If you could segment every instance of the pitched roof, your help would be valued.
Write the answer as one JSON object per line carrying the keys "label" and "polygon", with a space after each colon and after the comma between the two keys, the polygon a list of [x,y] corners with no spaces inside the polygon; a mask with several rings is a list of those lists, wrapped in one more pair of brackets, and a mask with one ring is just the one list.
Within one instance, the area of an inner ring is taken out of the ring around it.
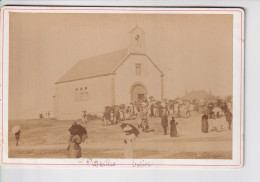
{"label": "pitched roof", "polygon": [[144,33],[143,29],[137,25],[128,33],[133,33],[134,31],[139,30],[143,33]]}
{"label": "pitched roof", "polygon": [[115,68],[121,63],[128,54],[128,49],[121,49],[123,50],[114,51],[109,53],[103,54],[93,57],[88,58],[80,61],[77,63],[60,78],[55,84],[60,83],[77,80],[89,78],[99,76],[106,75],[112,73]]}

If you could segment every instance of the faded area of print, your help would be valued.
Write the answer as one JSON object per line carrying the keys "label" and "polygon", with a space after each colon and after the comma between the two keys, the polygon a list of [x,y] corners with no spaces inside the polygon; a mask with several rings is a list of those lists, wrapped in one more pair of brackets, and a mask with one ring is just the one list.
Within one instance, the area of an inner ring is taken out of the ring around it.
{"label": "faded area of print", "polygon": [[9,31],[10,35],[9,86],[8,158],[85,158],[91,161],[97,158],[126,159],[232,159],[233,103],[233,14],[93,14],[69,14],[15,13],[11,12]]}

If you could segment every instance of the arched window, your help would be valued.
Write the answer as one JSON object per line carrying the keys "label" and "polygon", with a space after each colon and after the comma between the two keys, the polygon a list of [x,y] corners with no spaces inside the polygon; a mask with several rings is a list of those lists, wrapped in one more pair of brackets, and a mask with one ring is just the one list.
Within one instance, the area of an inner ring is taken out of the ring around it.
{"label": "arched window", "polygon": [[77,89],[76,87],[75,94],[75,100],[78,101],[79,99],[78,87]]}
{"label": "arched window", "polygon": [[84,90],[84,95],[83,93],[84,97],[84,100],[88,100],[88,90],[87,89],[89,88],[85,87]]}
{"label": "arched window", "polygon": [[81,86],[80,91],[80,99],[82,102],[83,98],[83,88]]}

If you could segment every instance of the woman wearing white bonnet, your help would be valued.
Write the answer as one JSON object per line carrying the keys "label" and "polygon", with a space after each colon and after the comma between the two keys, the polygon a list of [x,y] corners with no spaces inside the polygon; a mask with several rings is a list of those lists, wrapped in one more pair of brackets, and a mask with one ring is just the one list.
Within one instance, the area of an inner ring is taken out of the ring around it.
{"label": "woman wearing white bonnet", "polygon": [[134,158],[134,148],[135,140],[139,133],[139,131],[134,126],[130,124],[125,124],[125,123],[121,125],[122,130],[124,135],[124,141],[125,147],[124,154],[124,158]]}

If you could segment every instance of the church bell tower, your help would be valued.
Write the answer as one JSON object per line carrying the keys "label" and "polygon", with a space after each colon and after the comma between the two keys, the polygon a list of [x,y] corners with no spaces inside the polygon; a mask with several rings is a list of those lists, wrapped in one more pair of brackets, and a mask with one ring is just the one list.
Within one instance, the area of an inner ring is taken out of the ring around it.
{"label": "church bell tower", "polygon": [[141,54],[145,53],[145,32],[138,26],[136,26],[136,27],[132,29],[129,33],[129,53],[137,53]]}

